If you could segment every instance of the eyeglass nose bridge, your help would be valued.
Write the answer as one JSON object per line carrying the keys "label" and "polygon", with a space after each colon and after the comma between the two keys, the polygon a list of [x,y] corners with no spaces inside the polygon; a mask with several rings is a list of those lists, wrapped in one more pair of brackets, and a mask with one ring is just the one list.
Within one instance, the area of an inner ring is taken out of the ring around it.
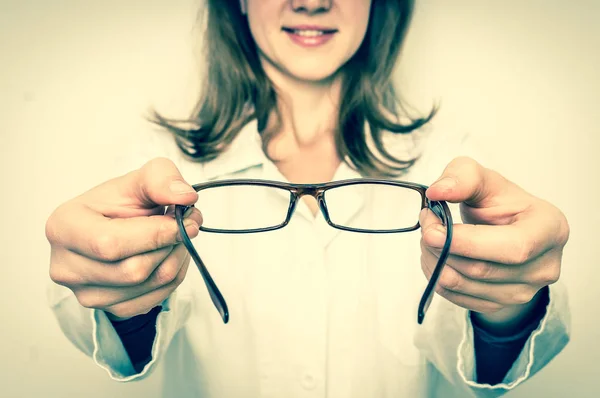
{"label": "eyeglass nose bridge", "polygon": [[289,215],[293,212],[299,200],[304,196],[311,196],[316,200],[318,205],[326,220],[329,220],[329,216],[325,202],[324,194],[325,190],[321,187],[314,185],[307,185],[291,189],[293,197],[292,203],[290,204]]}

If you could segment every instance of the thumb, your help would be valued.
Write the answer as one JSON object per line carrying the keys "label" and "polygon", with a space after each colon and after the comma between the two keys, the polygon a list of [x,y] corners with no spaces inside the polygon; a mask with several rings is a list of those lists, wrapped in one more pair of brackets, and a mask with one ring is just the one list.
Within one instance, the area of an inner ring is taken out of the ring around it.
{"label": "thumb", "polygon": [[174,163],[170,160],[166,158],[155,158],[144,165],[139,169],[127,175],[121,188],[123,193],[133,201],[129,204],[149,208],[159,206],[178,205],[191,205],[197,201],[198,195],[194,189],[185,181]]}
{"label": "thumb", "polygon": [[451,161],[445,169],[441,176],[436,182],[431,185],[427,191],[427,197],[431,200],[437,201],[441,200],[453,203],[464,203],[472,207],[486,207],[497,204],[498,197],[514,190],[510,182],[494,171],[485,168],[473,159],[466,157],[458,157]]}
{"label": "thumb", "polygon": [[123,218],[164,214],[164,207],[172,205],[178,205],[192,206],[198,199],[198,195],[195,191],[183,178],[174,163],[166,158],[156,158],[146,163],[140,168],[123,175],[107,181],[95,187],[74,199],[88,208],[109,218]]}

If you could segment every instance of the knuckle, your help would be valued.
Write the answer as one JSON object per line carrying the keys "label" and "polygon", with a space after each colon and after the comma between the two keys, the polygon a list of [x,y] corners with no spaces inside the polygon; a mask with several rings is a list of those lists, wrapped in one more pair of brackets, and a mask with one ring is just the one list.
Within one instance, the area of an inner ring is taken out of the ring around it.
{"label": "knuckle", "polygon": [[570,235],[570,226],[568,222],[564,216],[562,216],[557,229],[557,233],[556,240],[558,245],[562,247],[563,246],[565,246],[569,239]]}
{"label": "knuckle", "polygon": [[148,279],[155,268],[154,259],[152,252],[148,253],[142,253],[126,259],[121,262],[122,273],[126,283],[136,285],[140,284]]}
{"label": "knuckle", "polygon": [[83,277],[75,272],[66,264],[61,262],[57,262],[56,260],[52,260],[49,269],[49,278],[55,283],[66,287],[79,285],[83,283]]}
{"label": "knuckle", "polygon": [[179,272],[173,281],[175,286],[179,286],[184,280],[186,276],[186,273],[184,272]]}
{"label": "knuckle", "polygon": [[72,201],[66,202],[58,206],[49,216],[44,225],[44,230],[46,238],[51,245],[60,245],[66,241],[69,237],[68,234],[70,226],[69,225],[76,216],[75,215],[79,209],[77,204]]}
{"label": "knuckle", "polygon": [[174,286],[179,286],[184,280],[186,276],[189,263],[190,262],[190,258],[189,257],[185,259],[181,269],[177,274],[173,282]]}
{"label": "knuckle", "polygon": [[103,308],[103,304],[101,298],[96,294],[88,290],[80,290],[74,293],[76,297],[81,306],[92,309],[99,309]]}
{"label": "knuckle", "polygon": [[559,279],[561,275],[561,268],[559,264],[558,266],[550,267],[546,276],[542,281],[544,285],[549,285],[557,282]]}
{"label": "knuckle", "polygon": [[532,300],[535,295],[536,292],[531,289],[532,288],[526,287],[525,288],[516,290],[513,293],[509,303],[506,304],[524,304],[528,303]]}
{"label": "knuckle", "polygon": [[145,311],[136,310],[130,305],[127,303],[123,303],[106,308],[105,310],[110,313],[117,317],[122,318],[130,318],[143,313]]}
{"label": "knuckle", "polygon": [[158,227],[155,231],[153,238],[153,244],[155,248],[160,248],[162,247],[171,240],[174,233],[174,228],[175,224],[172,219],[165,219],[159,223]]}
{"label": "knuckle", "polygon": [[90,249],[96,257],[105,261],[115,261],[119,259],[119,242],[117,238],[112,235],[106,234],[100,234],[93,238]]}
{"label": "knuckle", "polygon": [[124,302],[106,307],[104,311],[108,312],[113,315],[120,318],[130,318],[147,313],[159,303],[165,299],[161,297],[161,299],[149,305],[146,302],[143,306],[134,301],[130,301]]}
{"label": "knuckle", "polygon": [[561,271],[560,264],[555,266],[547,266],[540,269],[535,275],[532,281],[532,283],[540,286],[544,286],[552,284],[558,281],[560,277]]}
{"label": "knuckle", "polygon": [[52,213],[48,219],[45,224],[45,234],[48,241],[52,244],[56,243],[58,240],[58,229],[56,226],[57,222],[56,221],[56,217],[55,213]]}
{"label": "knuckle", "polygon": [[502,304],[493,302],[487,302],[483,304],[482,303],[482,308],[481,312],[490,314],[493,313],[497,312],[503,309],[505,307]]}
{"label": "knuckle", "polygon": [[58,244],[61,240],[63,228],[61,226],[61,221],[64,220],[64,216],[65,210],[64,209],[66,205],[62,204],[55,209],[50,215],[46,221],[45,226],[45,235],[50,244]]}
{"label": "knuckle", "polygon": [[477,262],[473,264],[468,268],[467,274],[470,278],[480,280],[488,280],[492,278],[493,271],[492,267],[488,264],[484,262]]}
{"label": "knuckle", "polygon": [[451,292],[443,287],[438,283],[437,283],[434,290],[435,290],[436,293],[448,300],[452,300],[451,299],[452,292]]}
{"label": "knuckle", "polygon": [[516,264],[521,264],[525,263],[531,259],[534,253],[536,247],[535,243],[530,239],[520,239],[512,257],[512,262]]}
{"label": "knuckle", "polygon": [[132,257],[122,264],[123,275],[123,279],[125,283],[134,285],[138,285],[142,283],[148,279],[149,275],[141,263],[142,260],[137,257]]}
{"label": "knuckle", "polygon": [[197,210],[197,214],[196,218],[195,218],[198,223],[199,227],[200,226],[202,225],[204,220],[203,219],[203,215],[201,211],[199,210]]}
{"label": "knuckle", "polygon": [[170,283],[174,281],[177,277],[179,269],[176,266],[175,262],[171,261],[166,261],[161,264],[155,271],[155,279],[160,286],[165,285]]}
{"label": "knuckle", "polygon": [[68,274],[65,270],[65,269],[66,268],[59,264],[53,263],[50,266],[49,272],[49,276],[52,281],[58,284],[65,285],[68,283],[69,277],[68,279]]}
{"label": "knuckle", "polygon": [[448,290],[454,291],[459,290],[462,284],[460,278],[456,272],[451,272],[450,268],[445,268],[441,274],[438,282],[440,286]]}
{"label": "knuckle", "polygon": [[80,277],[72,272],[66,267],[58,264],[51,264],[49,271],[49,276],[52,281],[57,284],[64,286],[76,286],[82,283],[81,277]]}

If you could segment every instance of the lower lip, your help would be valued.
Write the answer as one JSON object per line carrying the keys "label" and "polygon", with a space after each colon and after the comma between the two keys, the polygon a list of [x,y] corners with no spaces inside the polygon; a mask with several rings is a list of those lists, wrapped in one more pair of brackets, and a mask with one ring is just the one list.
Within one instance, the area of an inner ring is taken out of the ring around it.
{"label": "lower lip", "polygon": [[290,37],[293,42],[301,46],[306,47],[317,47],[323,45],[333,38],[335,33],[326,33],[321,35],[315,36],[302,36],[298,34],[286,31],[285,33]]}

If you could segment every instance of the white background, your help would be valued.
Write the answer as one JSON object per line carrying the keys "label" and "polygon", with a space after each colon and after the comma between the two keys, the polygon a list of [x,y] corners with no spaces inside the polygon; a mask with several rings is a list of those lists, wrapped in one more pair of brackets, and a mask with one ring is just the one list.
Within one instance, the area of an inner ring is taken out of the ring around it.
{"label": "white background", "polygon": [[[157,397],[159,373],[138,384],[117,384],[65,340],[46,305],[45,286],[47,282],[49,249],[44,233],[44,222],[56,205],[114,175],[108,156],[117,153],[128,142],[137,140],[152,127],[142,117],[151,105],[185,116],[196,87],[193,26],[198,0],[160,1],[0,0],[0,149],[1,205],[5,210],[0,223],[0,291],[2,307],[0,326],[0,397]],[[538,375],[507,397],[596,397],[599,349],[597,229],[600,224],[599,184],[600,32],[600,1],[522,0],[491,1],[475,0],[420,0],[399,75],[408,98],[423,109],[437,99],[442,104],[437,126],[468,130],[490,149],[497,160],[490,165],[532,192],[558,205],[569,219],[573,231],[564,258],[563,277],[570,290],[573,322],[572,341],[566,350]]]}

